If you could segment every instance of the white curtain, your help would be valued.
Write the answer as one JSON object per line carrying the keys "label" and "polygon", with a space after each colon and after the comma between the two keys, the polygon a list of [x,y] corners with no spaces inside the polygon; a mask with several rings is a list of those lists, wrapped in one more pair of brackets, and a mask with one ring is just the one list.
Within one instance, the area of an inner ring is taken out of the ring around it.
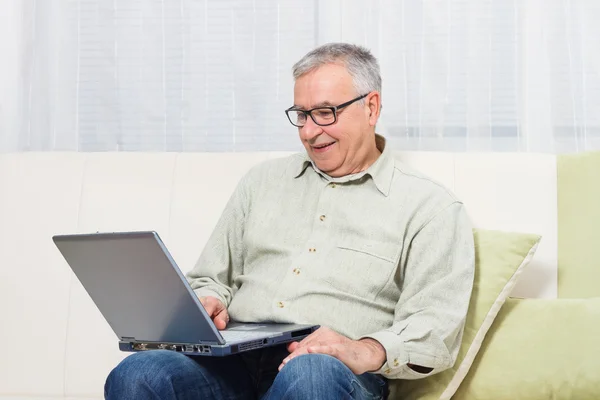
{"label": "white curtain", "polygon": [[231,151],[296,150],[300,148],[296,131],[282,113],[293,101],[292,64],[316,45],[332,41],[345,41],[368,46],[380,60],[383,78],[383,115],[378,128],[396,149],[459,151],[519,151],[556,153],[600,149],[600,0],[369,0],[317,0],[313,1],[257,0],[0,0],[0,152],[23,151]]}

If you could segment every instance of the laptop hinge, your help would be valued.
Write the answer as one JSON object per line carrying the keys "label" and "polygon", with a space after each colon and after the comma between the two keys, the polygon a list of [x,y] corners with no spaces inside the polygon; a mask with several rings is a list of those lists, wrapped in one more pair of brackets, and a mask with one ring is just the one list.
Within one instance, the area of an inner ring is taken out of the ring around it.
{"label": "laptop hinge", "polygon": [[136,337],[128,337],[124,336],[119,340],[126,341],[130,340],[133,341],[137,340],[134,338]]}

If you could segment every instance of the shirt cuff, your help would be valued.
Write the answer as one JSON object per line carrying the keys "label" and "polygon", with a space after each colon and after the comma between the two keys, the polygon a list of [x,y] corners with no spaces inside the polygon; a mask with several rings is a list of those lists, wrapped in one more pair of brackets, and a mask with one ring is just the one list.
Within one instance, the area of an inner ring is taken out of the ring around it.
{"label": "shirt cuff", "polygon": [[[382,331],[363,336],[359,339],[371,338],[379,342],[384,348],[386,352],[386,360],[380,369],[370,372],[379,374],[389,379],[419,379],[427,377],[436,372],[434,360],[424,360],[416,354],[412,354],[407,351],[405,345],[396,333],[388,331]],[[434,368],[434,370],[428,373],[419,373],[408,366],[409,363],[416,365],[420,365],[425,367]]]}
{"label": "shirt cuff", "polygon": [[380,369],[371,372],[388,377],[395,375],[400,369],[400,367],[408,363],[408,357],[404,348],[404,347],[399,340],[398,335],[392,332],[386,331],[382,331],[361,337],[361,339],[370,338],[379,342],[384,348],[386,352],[386,360]]}

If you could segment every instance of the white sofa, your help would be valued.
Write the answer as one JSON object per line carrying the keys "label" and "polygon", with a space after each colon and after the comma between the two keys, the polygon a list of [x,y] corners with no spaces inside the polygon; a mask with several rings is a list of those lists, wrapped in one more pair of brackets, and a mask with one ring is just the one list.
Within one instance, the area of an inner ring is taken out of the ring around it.
{"label": "white sofa", "polygon": [[[108,373],[126,354],[118,351],[117,338],[54,246],[50,236],[56,234],[104,231],[157,230],[184,273],[193,266],[236,183],[251,166],[269,158],[285,156],[285,153],[19,153],[0,154],[0,399],[98,399],[103,397],[103,384]],[[398,158],[449,187],[464,201],[476,227],[542,234],[543,238],[532,263],[513,292],[514,297],[554,298],[557,294],[557,208],[556,157],[551,155],[495,153],[461,153],[399,152]]]}

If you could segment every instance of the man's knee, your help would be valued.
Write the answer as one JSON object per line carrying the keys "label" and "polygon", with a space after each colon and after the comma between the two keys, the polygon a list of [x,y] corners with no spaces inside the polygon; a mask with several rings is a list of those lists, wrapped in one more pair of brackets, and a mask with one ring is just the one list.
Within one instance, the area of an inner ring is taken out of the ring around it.
{"label": "man's knee", "polygon": [[169,398],[173,380],[177,380],[192,369],[192,361],[182,354],[166,351],[149,351],[136,353],[127,357],[116,367],[110,373],[105,384],[105,395],[106,399],[148,398],[155,396],[163,396]]}
{"label": "man's knee", "polygon": [[348,393],[352,391],[352,379],[355,375],[342,362],[332,356],[321,354],[306,354],[294,358],[286,364],[279,373],[274,383],[280,389],[298,391],[310,391],[306,395],[313,393],[322,393],[331,391],[337,393]]}

